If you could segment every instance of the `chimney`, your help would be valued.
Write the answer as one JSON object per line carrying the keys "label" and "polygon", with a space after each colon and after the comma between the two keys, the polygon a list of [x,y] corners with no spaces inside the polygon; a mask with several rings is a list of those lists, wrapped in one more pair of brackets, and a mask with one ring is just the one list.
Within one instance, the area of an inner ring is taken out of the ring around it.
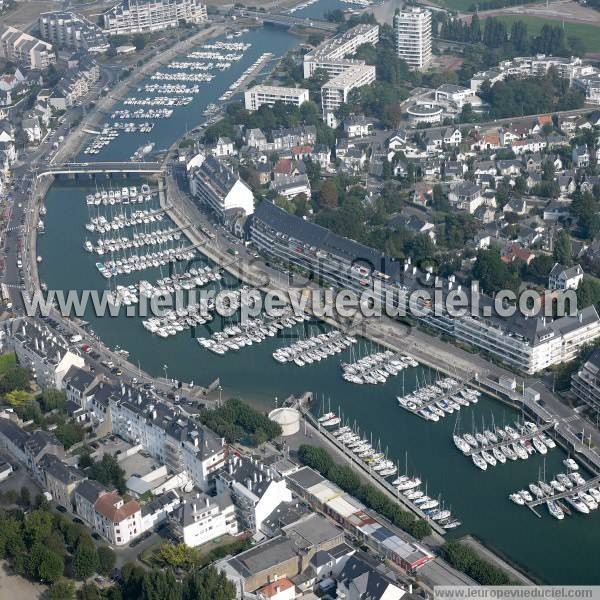
{"label": "chimney", "polygon": [[431,274],[430,272],[426,272],[425,277],[425,281],[429,281],[430,280]]}
{"label": "chimney", "polygon": [[45,352],[45,344],[43,338],[41,341],[41,349],[42,353]]}
{"label": "chimney", "polygon": [[121,395],[124,396],[125,394],[125,390],[126,392],[124,382],[121,382]]}
{"label": "chimney", "polygon": [[259,482],[262,482],[263,480],[263,476],[262,471],[259,475]]}
{"label": "chimney", "polygon": [[256,471],[253,474],[253,479],[254,483],[257,483],[258,481],[258,475]]}
{"label": "chimney", "polygon": [[578,316],[579,322],[582,323],[583,318],[583,314],[581,311]]}
{"label": "chimney", "polygon": [[35,337],[35,348],[37,352],[39,349],[39,342],[37,337]]}
{"label": "chimney", "polygon": [[206,507],[209,507],[210,505],[210,500],[208,496],[206,498]]}
{"label": "chimney", "polygon": [[457,287],[457,291],[460,292],[462,290],[462,286],[459,284]]}
{"label": "chimney", "polygon": [[247,480],[247,486],[246,486],[249,491],[252,491],[252,480],[253,479],[249,478]]}
{"label": "chimney", "polygon": [[412,268],[412,274],[415,275],[416,275],[417,269],[416,265],[415,267],[414,265]]}
{"label": "chimney", "polygon": [[228,467],[228,471],[231,476],[233,473],[233,461],[230,461]]}
{"label": "chimney", "polygon": [[152,412],[152,419],[155,420],[157,419],[157,412],[158,411],[154,410]]}
{"label": "chimney", "polygon": [[194,503],[192,503],[192,509],[193,513],[196,513],[197,511],[197,505],[194,501]]}
{"label": "chimney", "polygon": [[199,439],[197,435],[195,438],[194,436],[194,446],[197,447],[198,447],[199,443]]}

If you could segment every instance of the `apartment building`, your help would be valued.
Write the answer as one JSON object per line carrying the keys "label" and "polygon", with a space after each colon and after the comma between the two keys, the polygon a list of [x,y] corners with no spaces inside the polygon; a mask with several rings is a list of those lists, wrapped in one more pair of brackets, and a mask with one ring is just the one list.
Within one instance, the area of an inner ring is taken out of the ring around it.
{"label": "apartment building", "polygon": [[361,65],[354,65],[331,79],[321,87],[323,114],[335,113],[342,105],[348,101],[349,93],[353,90],[374,82],[376,78],[376,71],[375,66],[363,64]]}
{"label": "apartment building", "polygon": [[207,21],[207,15],[206,6],[198,0],[123,0],[104,14],[104,30],[109,35],[119,35],[137,33],[149,33],[179,26],[180,21],[197,24]]}
{"label": "apartment building", "polygon": [[98,482],[91,480],[84,480],[74,489],[74,497],[77,514],[93,529],[101,535],[111,544],[121,546],[127,544],[142,533],[142,518],[140,504],[134,500],[126,501],[113,491],[108,491]]}
{"label": "apartment building", "polygon": [[261,85],[256,85],[245,92],[245,108],[249,111],[257,111],[262,105],[267,105],[271,106],[278,102],[299,107],[305,102],[309,101],[309,92],[306,88],[284,87]]}
{"label": "apartment building", "polygon": [[48,68],[52,64],[56,63],[56,56],[52,45],[19,30],[13,27],[7,26],[0,29],[0,57],[29,69],[38,69],[43,70]]}
{"label": "apartment building", "polygon": [[571,384],[571,390],[579,401],[583,403],[596,412],[600,410],[600,350],[595,350],[577,372],[572,375]]}
{"label": "apartment building", "polygon": [[292,501],[291,493],[286,484],[285,480],[270,468],[266,466],[257,459],[234,454],[229,457],[227,465],[218,472],[215,479],[217,494],[230,492],[237,510],[238,517],[245,529],[250,529],[255,532],[260,531],[263,522],[275,509],[281,502],[288,503]]}
{"label": "apartment building", "polygon": [[336,123],[332,115],[347,99],[348,95],[351,90],[373,82],[376,75],[374,66],[366,65],[363,60],[351,59],[346,57],[353,54],[363,44],[376,44],[379,39],[379,25],[362,24],[354,27],[330,40],[324,42],[314,50],[304,55],[303,63],[304,77],[309,79],[317,69],[324,70],[330,76],[330,80],[322,87],[322,106],[324,119],[332,125]]}
{"label": "apartment building", "polygon": [[67,465],[53,454],[46,454],[42,460],[41,467],[44,473],[44,484],[47,490],[57,504],[69,509],[73,510],[75,504],[74,497],[75,488],[87,478],[84,473],[78,469]]}
{"label": "apartment building", "polygon": [[200,165],[192,169],[190,175],[190,191],[198,203],[208,206],[214,213],[219,220],[223,222],[231,220],[240,215],[251,215],[254,211],[254,197],[252,191],[239,177],[234,171],[214,156],[207,156]]}
{"label": "apartment building", "polygon": [[109,408],[112,431],[132,443],[141,444],[145,451],[157,459],[175,474],[185,472],[200,489],[208,490],[210,476],[223,465],[226,457],[226,450],[225,442],[210,430],[193,421],[189,421],[162,403],[154,404],[140,393],[123,386],[109,398]]}
{"label": "apartment building", "polygon": [[109,44],[105,34],[97,25],[71,11],[53,11],[40,14],[38,21],[41,38],[51,43],[58,49],[67,48],[77,51],[81,50],[92,53],[105,53],[109,48]]}
{"label": "apartment building", "polygon": [[396,12],[393,23],[394,27],[397,55],[407,63],[411,69],[419,70],[425,68],[431,60],[431,42],[432,36],[431,11],[418,7],[408,7],[404,10]]}
{"label": "apartment building", "polygon": [[569,80],[570,84],[577,84],[581,79],[582,87],[586,87],[585,81],[598,75],[599,71],[591,65],[583,63],[582,58],[574,57],[569,58],[540,55],[533,57],[516,57],[511,60],[501,61],[497,67],[488,70],[475,73],[471,79],[470,86],[476,93],[485,81],[489,81],[492,86],[499,81],[503,81],[509,77],[539,77],[545,75],[551,68],[557,71],[560,76]]}
{"label": "apartment building", "polygon": [[518,312],[511,317],[485,316],[489,308],[491,315],[496,314],[492,299],[478,294],[479,306],[472,316],[452,317],[441,306],[438,311],[424,314],[422,302],[410,298],[413,291],[437,284],[443,297],[460,288],[452,274],[445,280],[434,276],[431,270],[422,273],[408,260],[403,264],[392,260],[373,249],[337,235],[324,228],[287,213],[270,202],[262,202],[257,209],[250,224],[250,236],[254,247],[274,260],[294,264],[304,271],[311,273],[316,281],[336,288],[353,290],[359,294],[367,290],[385,306],[412,311],[421,320],[450,336],[493,355],[508,365],[525,373],[532,374],[553,365],[572,360],[580,349],[600,336],[600,319],[593,305],[577,312],[576,316],[567,316],[553,320],[540,317],[528,317]]}
{"label": "apartment building", "polygon": [[226,492],[213,497],[202,494],[197,494],[192,498],[183,500],[174,515],[176,531],[181,535],[183,542],[190,547],[196,547],[224,535],[238,535],[238,526],[235,508],[230,494]]}
{"label": "apartment building", "polygon": [[64,376],[73,365],[82,369],[86,363],[82,357],[70,351],[67,342],[57,334],[36,320],[24,320],[19,323],[9,336],[8,344],[15,352],[20,363],[31,371],[37,383],[43,388],[61,388]]}

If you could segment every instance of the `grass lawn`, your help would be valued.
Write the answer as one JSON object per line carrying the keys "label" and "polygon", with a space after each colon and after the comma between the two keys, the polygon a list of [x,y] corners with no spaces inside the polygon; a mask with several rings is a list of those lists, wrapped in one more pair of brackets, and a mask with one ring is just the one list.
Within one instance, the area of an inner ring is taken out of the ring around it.
{"label": "grass lawn", "polygon": [[[433,0],[433,3],[445,8],[456,11],[463,12],[470,12],[470,7],[477,3],[477,0]],[[532,3],[532,0],[522,0],[521,4],[528,4]]]}
{"label": "grass lawn", "polygon": [[[564,22],[564,28],[566,37],[578,37],[584,44],[587,52],[600,52],[600,27],[589,24]],[[552,26],[561,25],[561,21],[530,16],[512,15],[503,15],[496,18],[505,23],[510,27],[514,22],[520,20],[524,22],[527,26],[529,34],[537,34],[543,26],[548,24]]]}
{"label": "grass lawn", "polygon": [[4,375],[7,371],[16,366],[16,356],[14,352],[10,352],[2,355],[0,355],[0,375]]}

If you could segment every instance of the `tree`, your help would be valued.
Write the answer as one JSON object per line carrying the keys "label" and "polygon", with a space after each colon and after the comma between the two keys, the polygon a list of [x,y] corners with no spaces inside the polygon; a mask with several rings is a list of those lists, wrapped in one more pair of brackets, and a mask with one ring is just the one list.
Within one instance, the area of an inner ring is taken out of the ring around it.
{"label": "tree", "polygon": [[57,427],[55,432],[56,436],[64,446],[67,449],[83,440],[85,434],[82,425],[78,423],[62,422]]}
{"label": "tree", "polygon": [[101,574],[106,576],[110,575],[115,566],[116,560],[116,556],[113,550],[106,546],[100,546],[97,551],[99,564],[98,571]]}
{"label": "tree", "polygon": [[320,206],[324,208],[333,208],[337,207],[338,203],[338,191],[335,182],[330,179],[322,183],[319,198]]}
{"label": "tree", "polygon": [[142,583],[142,592],[141,596],[142,600],[181,600],[181,586],[176,580],[174,574],[169,570],[162,570],[154,569],[144,575]]}
{"label": "tree", "polygon": [[138,51],[143,50],[146,44],[146,40],[144,36],[140,34],[135,34],[132,39],[132,42],[135,47],[137,52]]}
{"label": "tree", "polygon": [[183,589],[182,600],[233,600],[236,595],[236,590],[234,584],[226,577],[224,573],[217,571],[212,565],[201,571],[195,571],[189,574],[185,579],[183,583]]}
{"label": "tree", "polygon": [[36,543],[31,550],[28,559],[27,571],[32,578],[38,579],[46,583],[54,583],[63,575],[64,567],[64,560],[62,556],[55,553],[50,549],[41,543]]}
{"label": "tree", "polygon": [[84,580],[91,576],[98,569],[99,563],[97,551],[93,544],[87,542],[79,541],[73,559],[73,572],[78,579]]}
{"label": "tree", "polygon": [[23,390],[19,390],[15,389],[5,394],[5,399],[11,407],[16,408],[23,407],[29,403],[32,398],[31,394]]}
{"label": "tree", "polygon": [[40,542],[49,536],[53,528],[53,518],[51,513],[41,510],[32,511],[27,517],[24,531],[26,544],[30,547]]}
{"label": "tree", "polygon": [[78,596],[79,600],[102,600],[103,596],[97,586],[93,583],[85,583],[79,591]]}
{"label": "tree", "polygon": [[173,544],[165,543],[160,546],[159,553],[159,557],[166,563],[174,567],[187,567],[192,566],[198,563],[199,559],[198,553],[195,549],[190,547],[185,544]]}
{"label": "tree", "polygon": [[57,409],[63,412],[67,399],[66,393],[64,391],[56,389],[48,389],[44,391],[39,399],[40,406],[44,412],[48,412]]}
{"label": "tree", "polygon": [[572,250],[571,245],[571,237],[567,230],[563,230],[559,231],[554,240],[554,249],[553,254],[555,261],[560,263],[568,267],[571,263]]}
{"label": "tree", "polygon": [[48,591],[47,596],[48,600],[72,600],[75,594],[75,590],[73,582],[65,578],[60,578],[51,585]]}
{"label": "tree", "polygon": [[29,386],[30,375],[29,371],[19,366],[15,366],[6,371],[0,380],[0,393],[5,393],[14,390],[27,390]]}
{"label": "tree", "polygon": [[29,507],[31,502],[31,498],[30,491],[26,486],[22,486],[20,492],[20,498],[19,502],[22,506],[27,507]]}

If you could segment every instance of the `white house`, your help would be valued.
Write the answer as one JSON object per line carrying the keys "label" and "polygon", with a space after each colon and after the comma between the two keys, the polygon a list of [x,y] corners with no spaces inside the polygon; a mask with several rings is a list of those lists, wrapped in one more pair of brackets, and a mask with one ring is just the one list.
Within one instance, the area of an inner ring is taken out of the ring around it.
{"label": "white house", "polygon": [[230,493],[227,491],[214,497],[198,494],[190,499],[186,499],[180,504],[176,516],[177,529],[186,545],[190,547],[196,547],[224,535],[237,535],[238,527],[235,508]]}
{"label": "white house", "polygon": [[191,192],[198,202],[207,205],[215,214],[219,220],[224,221],[228,218],[228,211],[242,212],[246,217],[254,212],[254,197],[250,188],[228,167],[212,156],[208,156],[200,166],[191,170],[190,179],[190,186]]}
{"label": "white house", "polygon": [[583,270],[579,264],[567,268],[559,263],[555,263],[548,276],[548,288],[551,290],[560,290],[577,289],[579,284],[583,278],[584,274]]}
{"label": "white house", "polygon": [[292,502],[291,492],[288,488],[285,479],[281,478],[271,469],[252,457],[239,456],[235,454],[229,457],[228,465],[219,471],[216,478],[216,487],[218,495],[229,490],[237,507],[243,527],[250,529],[256,532],[260,530],[263,522],[275,509],[281,502]]}

